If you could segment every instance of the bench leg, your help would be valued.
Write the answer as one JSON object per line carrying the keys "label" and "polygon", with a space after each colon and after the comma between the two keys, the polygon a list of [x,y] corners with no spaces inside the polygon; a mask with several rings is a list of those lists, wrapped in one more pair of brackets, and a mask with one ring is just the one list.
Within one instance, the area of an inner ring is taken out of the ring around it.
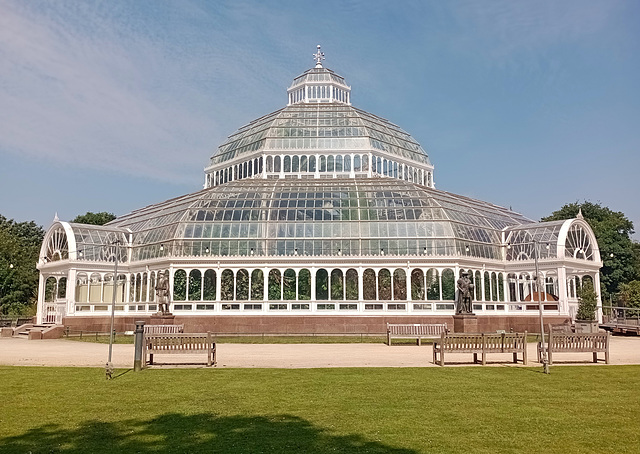
{"label": "bench leg", "polygon": [[553,365],[552,364],[552,353],[549,349],[547,350],[548,362],[549,366]]}
{"label": "bench leg", "polygon": [[523,351],[523,365],[527,365],[528,363],[528,358],[527,347],[526,343],[525,343]]}
{"label": "bench leg", "polygon": [[152,365],[153,365],[153,353],[150,353],[149,356],[149,364]]}
{"label": "bench leg", "polygon": [[421,346],[421,338],[418,337],[417,340],[417,346]]}
{"label": "bench leg", "polygon": [[513,363],[517,364],[518,360],[517,358],[517,354],[515,351],[513,354]]}
{"label": "bench leg", "polygon": [[608,347],[605,351],[605,364],[609,364],[609,352]]}
{"label": "bench leg", "polygon": [[593,352],[593,362],[596,363],[597,363],[598,359],[598,356],[597,352]]}
{"label": "bench leg", "polygon": [[478,361],[477,353],[473,353],[473,359],[475,365],[476,363],[477,365]]}
{"label": "bench leg", "polygon": [[486,365],[486,353],[484,350],[482,353],[482,364],[483,366]]}

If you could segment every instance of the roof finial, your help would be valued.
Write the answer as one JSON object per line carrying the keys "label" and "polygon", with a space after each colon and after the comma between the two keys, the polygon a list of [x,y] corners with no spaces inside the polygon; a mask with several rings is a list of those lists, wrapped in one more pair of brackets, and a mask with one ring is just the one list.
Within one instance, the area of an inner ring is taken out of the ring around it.
{"label": "roof finial", "polygon": [[313,54],[314,59],[316,60],[316,68],[321,68],[323,67],[321,61],[325,59],[324,54],[325,53],[320,51],[321,47],[320,45],[317,45],[317,53]]}
{"label": "roof finial", "polygon": [[55,222],[59,221],[59,219],[57,211],[56,210],[54,217],[53,222]]}
{"label": "roof finial", "polygon": [[578,219],[584,219],[581,209],[581,208],[580,206],[579,211],[576,217]]}

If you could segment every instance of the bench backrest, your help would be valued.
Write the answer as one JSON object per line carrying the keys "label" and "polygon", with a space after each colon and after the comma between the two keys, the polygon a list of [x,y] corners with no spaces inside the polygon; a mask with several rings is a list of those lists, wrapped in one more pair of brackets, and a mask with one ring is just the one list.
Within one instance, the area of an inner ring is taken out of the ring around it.
{"label": "bench backrest", "polygon": [[609,339],[609,333],[589,333],[585,334],[579,333],[557,333],[551,332],[549,335],[549,348],[553,351],[590,351],[597,350],[604,351],[608,347]]}
{"label": "bench backrest", "polygon": [[184,329],[184,325],[144,325],[144,335],[151,334],[168,334],[183,333]]}
{"label": "bench backrest", "polygon": [[499,333],[477,334],[454,333],[448,334],[443,333],[441,336],[441,343],[445,351],[446,350],[475,349],[482,350],[483,348],[487,351],[495,350],[504,351],[523,350],[526,346],[527,332],[522,333]]}
{"label": "bench backrest", "polygon": [[179,351],[208,350],[212,345],[213,341],[211,333],[186,333],[164,334],[152,334],[145,336],[145,345],[148,350]]}
{"label": "bench backrest", "polygon": [[441,345],[444,350],[476,349],[481,350],[483,346],[483,334],[475,334],[453,333],[449,334],[441,333]]}
{"label": "bench backrest", "polygon": [[484,334],[484,340],[486,348],[491,349],[495,349],[522,350],[526,345],[527,331],[523,333],[492,333]]}
{"label": "bench backrest", "polygon": [[387,327],[388,333],[392,335],[413,335],[436,336],[447,332],[447,324],[389,324],[388,322]]}

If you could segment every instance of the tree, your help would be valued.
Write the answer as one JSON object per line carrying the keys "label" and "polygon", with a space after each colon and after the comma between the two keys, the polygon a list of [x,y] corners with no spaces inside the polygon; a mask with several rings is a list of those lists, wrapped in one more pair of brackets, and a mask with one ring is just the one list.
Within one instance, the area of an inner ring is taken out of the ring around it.
{"label": "tree", "polygon": [[584,321],[594,321],[596,308],[597,308],[598,296],[594,289],[593,284],[590,280],[585,279],[581,288],[578,289],[578,310],[576,314],[576,319]]}
{"label": "tree", "polygon": [[95,212],[88,212],[83,215],[79,215],[70,222],[77,223],[95,225],[103,225],[117,218],[113,213],[103,212],[93,213]]}
{"label": "tree", "polygon": [[32,221],[18,223],[12,220],[8,220],[0,214],[0,313],[17,315],[32,312],[34,304],[37,299],[38,280],[39,276],[36,265],[44,236],[44,230]]}
{"label": "tree", "polygon": [[[626,307],[640,308],[640,280],[635,280],[628,283],[624,283],[620,285],[618,297],[618,305]],[[626,315],[632,315],[630,312]]]}
{"label": "tree", "polygon": [[[636,264],[640,259],[634,257],[640,257],[639,245],[631,240],[631,236],[634,232],[633,223],[621,212],[615,212],[608,208],[596,203],[586,201],[582,203],[577,202],[564,205],[561,209],[554,212],[549,216],[541,219],[542,222],[575,218],[581,209],[585,221],[590,225],[597,239],[603,264],[600,273],[603,289],[607,295],[615,293],[621,283],[626,283],[638,277],[640,270],[636,268]],[[633,251],[638,251],[636,256]]]}

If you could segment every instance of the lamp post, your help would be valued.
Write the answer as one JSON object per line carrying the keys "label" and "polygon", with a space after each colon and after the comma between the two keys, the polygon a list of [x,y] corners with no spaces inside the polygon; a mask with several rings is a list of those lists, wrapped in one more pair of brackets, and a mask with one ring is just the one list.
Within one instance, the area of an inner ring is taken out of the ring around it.
{"label": "lamp post", "polygon": [[[539,268],[538,257],[539,253],[538,251],[540,244],[536,239],[531,241],[522,243],[517,243],[523,245],[528,244],[532,244],[534,248],[534,260],[537,286],[539,311],[539,316],[541,331],[542,361],[544,374],[550,374],[546,343],[545,345],[544,332],[543,307],[541,293],[541,284]],[[547,242],[546,248],[549,250],[550,246]],[[507,244],[507,249],[511,248],[511,244]]]}
{"label": "lamp post", "polygon": [[120,240],[116,240],[111,243],[115,246],[114,273],[113,280],[112,305],[111,310],[110,333],[109,341],[108,360],[105,367],[106,378],[111,380],[114,369],[112,362],[112,356],[114,337],[114,325],[115,309],[117,289],[118,271],[118,261]]}

